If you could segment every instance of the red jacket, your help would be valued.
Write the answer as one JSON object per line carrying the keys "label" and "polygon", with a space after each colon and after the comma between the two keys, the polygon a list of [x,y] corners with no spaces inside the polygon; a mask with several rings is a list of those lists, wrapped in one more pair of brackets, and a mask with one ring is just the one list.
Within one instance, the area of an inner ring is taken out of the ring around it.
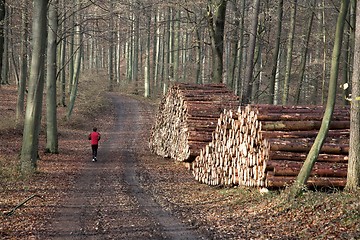
{"label": "red jacket", "polygon": [[92,132],[88,135],[90,136],[88,137],[91,142],[91,145],[98,145],[98,141],[99,141],[101,137],[100,133],[96,132]]}

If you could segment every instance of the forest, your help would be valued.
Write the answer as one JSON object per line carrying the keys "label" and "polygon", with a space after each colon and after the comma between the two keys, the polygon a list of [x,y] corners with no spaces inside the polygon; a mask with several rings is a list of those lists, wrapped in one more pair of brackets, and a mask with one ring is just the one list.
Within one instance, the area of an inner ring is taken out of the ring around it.
{"label": "forest", "polygon": [[[49,31],[56,31],[57,69],[56,75],[60,88],[58,101],[64,103],[69,84],[69,76],[73,77],[75,66],[80,63],[81,72],[89,69],[106,70],[109,74],[109,88],[116,84],[134,84],[137,90],[148,96],[156,95],[173,82],[194,82],[198,83],[219,82],[225,83],[239,95],[250,92],[249,101],[253,103],[290,104],[322,104],[326,95],[330,71],[331,56],[335,35],[335,28],[340,2],[313,0],[305,1],[258,1],[254,3],[250,1],[191,1],[64,1],[50,1],[49,7],[54,7],[56,13],[48,18],[56,26],[50,27]],[[4,60],[2,78],[3,83],[20,82],[25,67],[31,54],[30,48],[32,9],[27,7],[32,1],[7,2],[3,12],[4,26]],[[349,10],[345,26],[339,85],[348,84],[352,69],[355,11],[353,5]],[[347,91],[338,90],[340,104],[346,104]],[[76,64],[76,57],[79,52],[81,61]]]}
{"label": "forest", "polygon": [[360,7],[355,0],[330,1],[322,0],[210,0],[206,1],[166,0],[17,0],[11,1],[0,0],[0,92],[10,85],[16,88],[16,104],[12,121],[21,129],[21,147],[18,153],[20,176],[32,176],[38,171],[39,147],[45,134],[45,152],[49,154],[60,154],[59,127],[63,127],[64,121],[71,122],[82,101],[92,101],[84,98],[83,85],[94,84],[100,89],[105,88],[106,92],[126,92],[156,103],[177,83],[205,84],[222,84],[238,97],[240,106],[260,104],[287,106],[321,106],[325,108],[319,132],[289,195],[299,196],[319,155],[320,150],[328,133],[335,106],[349,108],[350,130],[346,191],[356,195],[360,186],[360,116],[359,93],[360,35],[355,30],[360,24]]}

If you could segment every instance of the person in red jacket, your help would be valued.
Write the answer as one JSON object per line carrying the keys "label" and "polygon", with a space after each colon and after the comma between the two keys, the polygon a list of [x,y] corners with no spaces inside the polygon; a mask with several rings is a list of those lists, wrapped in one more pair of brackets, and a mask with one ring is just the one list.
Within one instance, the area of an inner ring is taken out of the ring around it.
{"label": "person in red jacket", "polygon": [[92,160],[93,162],[97,161],[97,157],[98,143],[101,137],[100,133],[98,132],[96,127],[94,127],[92,132],[89,134],[88,138],[90,141],[92,150],[92,154],[93,158]]}

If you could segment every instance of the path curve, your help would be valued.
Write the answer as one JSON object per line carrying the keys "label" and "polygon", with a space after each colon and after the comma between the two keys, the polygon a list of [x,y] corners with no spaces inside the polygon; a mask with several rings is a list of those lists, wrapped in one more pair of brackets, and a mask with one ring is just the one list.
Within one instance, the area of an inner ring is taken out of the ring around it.
{"label": "path curve", "polygon": [[144,152],[144,148],[147,147],[148,132],[143,129],[150,129],[151,123],[148,118],[154,114],[152,107],[130,97],[113,93],[108,95],[115,106],[117,119],[113,129],[109,132],[103,132],[104,140],[99,149],[98,161],[94,163],[89,160],[84,164],[84,168],[77,179],[73,192],[61,203],[55,216],[55,220],[52,224],[52,233],[47,236],[48,239],[172,239],[176,240],[189,239],[206,239],[194,229],[166,211],[145,191],[141,187],[139,181],[141,174],[137,170],[137,165],[141,164],[137,158],[138,154]]}

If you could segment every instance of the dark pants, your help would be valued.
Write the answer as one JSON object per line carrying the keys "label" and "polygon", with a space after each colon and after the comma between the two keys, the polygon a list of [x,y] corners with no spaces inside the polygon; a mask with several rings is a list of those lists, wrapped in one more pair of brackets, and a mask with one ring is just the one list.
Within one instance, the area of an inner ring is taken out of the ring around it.
{"label": "dark pants", "polygon": [[96,158],[97,156],[98,145],[97,144],[95,145],[91,145],[92,149],[92,152],[93,158]]}

